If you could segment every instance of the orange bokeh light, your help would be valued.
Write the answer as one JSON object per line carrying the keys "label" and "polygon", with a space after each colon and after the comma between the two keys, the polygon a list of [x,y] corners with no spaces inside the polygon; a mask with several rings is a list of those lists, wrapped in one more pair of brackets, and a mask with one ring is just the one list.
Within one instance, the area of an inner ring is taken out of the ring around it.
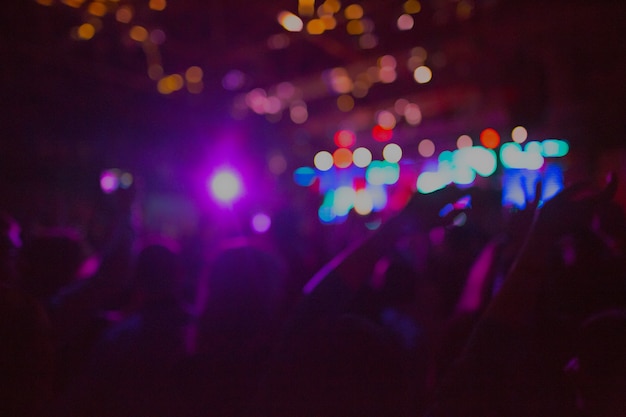
{"label": "orange bokeh light", "polygon": [[345,148],[339,148],[333,152],[333,163],[339,168],[346,168],[351,165],[353,161],[353,157],[352,153],[349,149]]}
{"label": "orange bokeh light", "polygon": [[487,128],[481,132],[479,138],[482,145],[487,148],[492,149],[496,148],[500,143],[500,136],[496,130],[492,128]]}

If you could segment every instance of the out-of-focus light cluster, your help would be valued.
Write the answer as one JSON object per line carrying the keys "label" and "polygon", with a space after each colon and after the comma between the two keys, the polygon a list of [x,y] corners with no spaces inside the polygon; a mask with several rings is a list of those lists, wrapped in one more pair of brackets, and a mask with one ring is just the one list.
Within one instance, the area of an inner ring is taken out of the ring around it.
{"label": "out-of-focus light cluster", "polygon": [[277,21],[287,32],[305,32],[310,35],[321,35],[328,31],[336,29],[340,20],[345,23],[345,29],[348,34],[358,37],[358,46],[363,49],[372,49],[378,45],[378,38],[374,32],[375,25],[372,20],[366,17],[363,7],[359,4],[355,3],[347,5],[341,14],[342,6],[340,0],[324,0],[316,9],[314,0],[298,0],[297,13],[285,10],[278,13]]}
{"label": "out-of-focus light cluster", "polygon": [[133,183],[133,177],[131,173],[123,171],[117,168],[111,168],[103,171],[100,176],[100,188],[105,194],[109,194],[114,192],[120,188],[125,189],[129,188]]}
{"label": "out-of-focus light cluster", "polygon": [[417,190],[422,193],[431,193],[450,184],[467,185],[474,183],[476,174],[485,177],[491,176],[496,172],[498,159],[503,167],[502,193],[502,204],[523,208],[528,198],[534,198],[534,184],[541,178],[544,184],[541,200],[546,201],[563,188],[563,175],[561,165],[547,163],[547,158],[560,158],[569,154],[569,145],[566,141],[558,139],[546,139],[542,141],[529,141],[522,147],[528,136],[527,130],[522,126],[516,126],[511,133],[512,142],[507,142],[501,145],[497,157],[494,149],[500,145],[500,135],[494,128],[487,128],[480,133],[480,140],[483,146],[473,146],[471,137],[462,134],[457,140],[457,151],[442,151],[438,156],[437,170],[425,171],[418,176]]}
{"label": "out-of-focus light cluster", "polygon": [[325,223],[334,223],[343,221],[351,210],[362,216],[383,210],[387,205],[388,198],[387,187],[396,184],[400,177],[400,164],[403,154],[402,149],[398,144],[388,143],[382,148],[382,160],[373,160],[372,151],[364,146],[351,149],[356,143],[356,136],[354,132],[345,129],[336,131],[334,137],[335,143],[338,147],[333,152],[322,150],[316,153],[313,159],[313,167],[304,166],[296,169],[293,174],[293,178],[296,184],[309,187],[314,185],[325,196],[318,212],[320,220]]}
{"label": "out-of-focus light cluster", "polygon": [[[384,210],[392,199],[390,186],[398,183],[404,177],[413,178],[416,166],[419,172],[415,183],[415,191],[422,193],[431,193],[453,183],[463,187],[473,185],[478,177],[488,178],[498,172],[499,162],[502,169],[503,205],[514,205],[522,207],[528,192],[520,188],[522,177],[531,185],[541,176],[546,186],[542,195],[544,200],[553,196],[563,187],[562,169],[558,163],[548,163],[550,159],[565,157],[570,149],[566,141],[557,139],[533,140],[523,146],[515,140],[499,145],[500,135],[494,128],[486,128],[478,135],[482,145],[474,145],[473,140],[468,134],[460,135],[456,142],[457,148],[453,150],[444,150],[436,154],[436,145],[430,138],[419,141],[417,148],[419,155],[426,160],[419,167],[417,162],[402,162],[403,150],[397,143],[387,143],[382,150],[382,160],[374,160],[370,149],[362,146],[351,150],[356,144],[356,135],[348,130],[338,130],[333,137],[338,148],[332,152],[325,150],[318,151],[313,158],[313,167],[304,166],[294,170],[293,179],[297,185],[314,188],[325,197],[318,211],[319,220],[325,223],[343,222],[351,210],[362,216]],[[525,132],[525,141],[528,135],[525,128],[518,126],[511,133],[511,139],[521,140],[521,132]],[[429,160],[436,155],[435,165]]]}
{"label": "out-of-focus light cluster", "polygon": [[[147,63],[147,76],[156,82],[156,90],[165,96],[185,88],[191,94],[200,94],[204,88],[202,77],[203,73],[201,68],[196,66],[189,67],[184,73],[176,74],[165,74],[159,48],[166,40],[166,34],[162,29],[156,28],[150,29],[139,24],[132,24],[137,14],[134,3],[123,3],[118,0],[61,0],[60,3],[73,8],[84,10],[82,22],[71,30],[70,34],[73,39],[79,41],[88,41],[94,38],[103,27],[103,23],[107,15],[113,15],[117,22],[129,26],[124,35],[141,47],[145,55]],[[160,12],[165,10],[167,6],[167,0],[150,0],[146,3],[150,11]],[[35,0],[39,5],[52,6],[56,0]]]}

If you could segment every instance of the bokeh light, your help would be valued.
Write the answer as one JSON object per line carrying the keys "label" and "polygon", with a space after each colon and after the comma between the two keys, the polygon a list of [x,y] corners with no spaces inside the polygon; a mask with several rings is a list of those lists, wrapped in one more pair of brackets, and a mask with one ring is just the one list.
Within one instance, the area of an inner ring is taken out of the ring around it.
{"label": "bokeh light", "polygon": [[251,219],[251,226],[252,230],[259,234],[266,233],[270,229],[271,225],[271,220],[270,216],[264,213],[256,213]]}
{"label": "bokeh light", "polygon": [[391,143],[386,145],[383,149],[383,156],[385,160],[392,163],[396,163],[400,161],[402,157],[402,150],[399,144]]}
{"label": "bokeh light", "polygon": [[317,176],[314,169],[310,167],[299,167],[294,171],[293,178],[295,183],[301,186],[311,186],[314,182]]}
{"label": "bokeh light", "polygon": [[290,12],[286,11],[281,11],[278,15],[277,19],[280,25],[286,30],[292,32],[300,32],[304,28],[304,24],[302,20],[296,15]]}
{"label": "bokeh light", "polygon": [[528,133],[526,129],[522,126],[517,126],[512,130],[512,134],[511,135],[514,142],[518,143],[522,143],[527,140],[528,134]]}
{"label": "bokeh light", "polygon": [[308,112],[306,104],[303,102],[299,101],[291,104],[290,107],[290,117],[293,122],[297,124],[302,124],[306,122],[308,118]]}
{"label": "bokeh light", "polygon": [[500,143],[500,136],[496,130],[492,128],[487,128],[482,131],[479,138],[482,145],[487,148],[492,149],[497,148]]}
{"label": "bokeh light", "polygon": [[128,23],[132,20],[134,15],[134,11],[132,7],[129,5],[123,5],[118,8],[116,12],[116,20],[121,23]]}
{"label": "bokeh light", "polygon": [[362,6],[358,4],[349,4],[344,10],[344,16],[349,20],[360,19],[363,17],[364,13]]}
{"label": "bokeh light", "polygon": [[245,82],[245,77],[244,73],[238,70],[230,70],[222,79],[222,85],[226,90],[230,90],[232,91],[237,90],[242,88]]}
{"label": "bokeh light", "polygon": [[92,38],[95,34],[96,31],[94,26],[92,24],[88,23],[83,23],[85,24],[80,25],[77,30],[77,34],[78,38],[84,40],[88,40]]}
{"label": "bokeh light", "polygon": [[337,97],[337,106],[340,111],[344,112],[348,112],[354,109],[355,103],[354,99],[351,95],[347,94],[343,94]]}
{"label": "bokeh light", "polygon": [[433,141],[429,139],[423,139],[418,145],[418,153],[423,157],[428,158],[432,156],[435,152],[435,145]]}
{"label": "bokeh light", "polygon": [[143,42],[148,39],[148,31],[142,26],[138,25],[134,26],[130,29],[129,34],[130,38],[138,42]]}
{"label": "bokeh light", "polygon": [[367,189],[361,189],[356,192],[354,199],[354,208],[355,212],[361,215],[367,215],[371,213],[374,208],[374,204],[372,196]]}
{"label": "bokeh light", "polygon": [[562,157],[568,154],[569,150],[569,144],[563,140],[553,139],[547,139],[542,142],[542,155],[546,157]]}
{"label": "bokeh light", "polygon": [[333,160],[333,156],[330,152],[326,151],[319,151],[314,157],[314,164],[317,169],[321,171],[327,171],[331,169],[333,165],[334,161]]}
{"label": "bokeh light", "polygon": [[326,28],[326,26],[324,22],[320,19],[313,19],[306,23],[307,34],[308,33],[312,35],[319,35],[325,32]]}
{"label": "bokeh light", "polygon": [[222,168],[215,173],[207,182],[207,188],[213,198],[218,202],[226,204],[229,204],[237,200],[243,193],[243,185],[238,173],[228,168]]}
{"label": "bokeh light", "polygon": [[387,130],[391,130],[395,127],[397,122],[396,118],[392,112],[386,110],[382,110],[377,113],[376,117],[376,121],[378,125]]}
{"label": "bokeh light", "polygon": [[432,72],[430,68],[426,66],[423,65],[416,68],[413,73],[414,78],[418,83],[423,84],[430,82],[432,78]]}
{"label": "bokeh light", "polygon": [[421,3],[417,0],[407,0],[403,5],[403,6],[405,13],[410,14],[415,14],[420,12],[421,10]]}
{"label": "bokeh light", "polygon": [[399,30],[404,31],[411,30],[414,26],[414,18],[409,14],[403,14],[398,18],[396,23]]}
{"label": "bokeh light", "polygon": [[355,133],[349,130],[340,130],[334,133],[334,141],[337,146],[340,147],[348,148],[354,145],[356,141],[356,137]]}
{"label": "bokeh light", "polygon": [[420,108],[417,104],[413,103],[409,103],[404,109],[404,116],[407,123],[413,126],[419,125],[422,120],[422,113]]}
{"label": "bokeh light", "polygon": [[353,160],[352,153],[349,149],[345,148],[339,148],[334,151],[333,156],[333,164],[339,168],[346,168],[352,165]]}
{"label": "bokeh light", "polygon": [[360,147],[355,149],[353,153],[353,161],[354,165],[358,167],[363,168],[367,167],[372,161],[372,154],[370,150],[364,147]]}
{"label": "bokeh light", "polygon": [[472,138],[468,135],[463,135],[459,136],[456,142],[456,145],[458,149],[469,147],[473,146],[473,142]]}
{"label": "bokeh light", "polygon": [[375,125],[372,130],[372,137],[376,140],[380,142],[386,142],[392,139],[393,135],[393,130],[389,129],[385,129],[385,128],[379,125]]}
{"label": "bokeh light", "polygon": [[118,189],[119,185],[119,171],[115,169],[110,170],[106,170],[101,173],[100,180],[100,187],[104,193],[109,194],[113,192]]}

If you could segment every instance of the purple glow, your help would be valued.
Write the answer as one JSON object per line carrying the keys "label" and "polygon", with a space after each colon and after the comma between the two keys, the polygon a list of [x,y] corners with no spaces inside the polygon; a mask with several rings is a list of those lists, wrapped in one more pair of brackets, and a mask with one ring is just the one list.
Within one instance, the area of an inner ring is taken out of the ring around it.
{"label": "purple glow", "polygon": [[107,194],[114,192],[119,186],[119,181],[118,177],[115,172],[110,170],[102,172],[100,179],[100,185],[103,192]]}
{"label": "purple glow", "polygon": [[263,213],[256,213],[251,220],[251,225],[254,231],[258,233],[264,233],[268,231],[271,225],[271,218],[267,214]]}
{"label": "purple glow", "polygon": [[221,169],[214,174],[207,182],[207,187],[214,199],[222,203],[228,204],[233,202],[241,196],[243,192],[243,188],[241,180],[237,173],[228,169]]}

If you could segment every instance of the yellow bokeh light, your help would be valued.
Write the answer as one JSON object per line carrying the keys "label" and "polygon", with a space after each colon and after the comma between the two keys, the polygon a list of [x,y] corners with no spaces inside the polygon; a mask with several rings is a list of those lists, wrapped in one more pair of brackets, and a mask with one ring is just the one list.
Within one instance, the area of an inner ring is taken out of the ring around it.
{"label": "yellow bokeh light", "polygon": [[116,20],[121,23],[128,23],[132,20],[133,16],[133,10],[130,6],[124,5],[126,6],[122,6],[117,10],[116,15]]}
{"label": "yellow bokeh light", "polygon": [[312,35],[318,35],[323,33],[326,29],[326,27],[324,23],[321,19],[312,19],[307,23],[306,28],[308,33]]}
{"label": "yellow bokeh light", "polygon": [[325,2],[317,8],[317,16],[321,18],[321,17],[328,16],[332,16],[334,13],[331,7]]}
{"label": "yellow bokeh light", "polygon": [[144,27],[140,26],[133,26],[130,31],[129,34],[130,38],[138,42],[142,42],[146,40],[148,37],[148,32]]}
{"label": "yellow bokeh light", "polygon": [[298,3],[298,14],[301,16],[313,16],[315,8],[315,0],[299,0]]}
{"label": "yellow bokeh light", "polygon": [[168,82],[168,77],[164,77],[159,80],[157,84],[157,88],[158,92],[165,95],[170,94],[173,92]]}
{"label": "yellow bokeh light", "polygon": [[278,14],[277,20],[282,27],[288,31],[293,32],[301,32],[304,26],[303,21],[299,17],[292,13],[287,11],[283,11]]}
{"label": "yellow bokeh light", "polygon": [[326,30],[332,30],[336,28],[337,22],[335,18],[331,15],[325,15],[327,16],[323,16],[319,19],[323,22]]}
{"label": "yellow bokeh light", "polygon": [[44,6],[49,6],[53,4],[53,0],[36,0],[37,3]]}
{"label": "yellow bokeh light", "polygon": [[80,8],[84,2],[84,0],[61,0],[63,1],[61,2],[70,7],[76,8]]}
{"label": "yellow bokeh light", "polygon": [[163,94],[169,94],[182,88],[184,84],[183,78],[178,74],[174,74],[162,78],[158,81],[157,86],[158,91]]}
{"label": "yellow bokeh light", "polygon": [[421,10],[421,4],[419,1],[415,0],[407,0],[403,5],[405,13],[410,14],[416,14],[420,12]]}
{"label": "yellow bokeh light", "polygon": [[203,70],[199,67],[197,66],[194,66],[190,67],[186,70],[185,75],[186,80],[190,83],[198,83],[202,81],[203,74]]}
{"label": "yellow bokeh light", "polygon": [[363,9],[360,5],[356,4],[351,4],[345,8],[344,13],[346,19],[351,20],[361,19],[363,17],[364,13]]}
{"label": "yellow bokeh light", "polygon": [[89,4],[88,9],[87,8],[88,13],[94,16],[102,17],[103,16],[107,13],[107,8],[105,4],[98,2],[91,2],[93,3]]}
{"label": "yellow bokeh light", "polygon": [[341,2],[338,0],[327,0],[323,3],[323,7],[330,10],[333,13],[338,13],[341,8]]}
{"label": "yellow bokeh light", "polygon": [[166,8],[167,4],[166,0],[150,0],[149,3],[149,7],[151,10],[160,11],[164,10]]}
{"label": "yellow bokeh light", "polygon": [[171,85],[173,90],[176,91],[180,90],[183,86],[184,85],[184,81],[182,76],[178,74],[174,74],[168,77],[168,83],[172,84]]}
{"label": "yellow bokeh light", "polygon": [[337,99],[337,106],[339,110],[343,112],[347,112],[351,111],[354,107],[355,103],[353,97],[347,94],[342,94],[344,95],[340,95]]}
{"label": "yellow bokeh light", "polygon": [[364,33],[364,27],[361,21],[359,20],[351,20],[347,23],[346,28],[346,30],[348,34],[355,35],[359,35]]}
{"label": "yellow bokeh light", "polygon": [[78,37],[83,40],[88,40],[92,38],[95,34],[95,28],[92,24],[88,23],[84,23],[78,27],[77,32]]}

